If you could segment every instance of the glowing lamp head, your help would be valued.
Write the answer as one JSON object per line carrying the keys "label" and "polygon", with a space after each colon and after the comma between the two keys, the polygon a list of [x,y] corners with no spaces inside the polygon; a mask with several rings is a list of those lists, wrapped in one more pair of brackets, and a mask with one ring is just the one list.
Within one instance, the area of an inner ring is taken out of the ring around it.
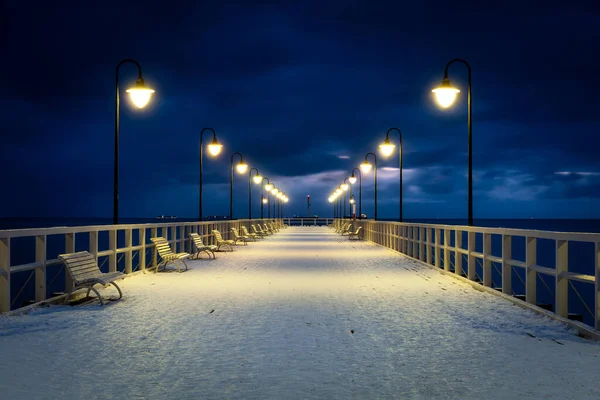
{"label": "glowing lamp head", "polygon": [[257,173],[253,178],[253,182],[256,184],[260,184],[262,182],[263,178],[262,176],[261,176]]}
{"label": "glowing lamp head", "polygon": [[248,169],[248,165],[243,162],[241,159],[240,162],[237,164],[236,169],[238,172],[238,173],[242,174],[246,172]]}
{"label": "glowing lamp head", "polygon": [[217,142],[216,137],[214,137],[212,143],[207,146],[209,153],[213,156],[217,156],[221,151],[223,146]]}
{"label": "glowing lamp head", "polygon": [[386,136],[385,142],[379,145],[380,151],[384,157],[388,157],[394,152],[395,146]]}
{"label": "glowing lamp head", "polygon": [[278,192],[276,195],[277,198],[281,199],[283,196],[282,192]]}
{"label": "glowing lamp head", "polygon": [[267,204],[268,203],[268,199],[265,197],[262,198],[262,203],[265,204]]}
{"label": "glowing lamp head", "polygon": [[147,105],[152,95],[155,91],[151,89],[146,87],[143,79],[138,79],[136,82],[136,86],[132,88],[126,90],[135,106],[141,109]]}
{"label": "glowing lamp head", "polygon": [[365,174],[370,172],[372,168],[372,166],[366,159],[360,166],[362,172],[365,173]]}
{"label": "glowing lamp head", "polygon": [[341,194],[343,191],[339,188],[337,188],[335,192],[337,195]]}
{"label": "glowing lamp head", "polygon": [[268,193],[269,192],[274,188],[273,184],[268,183],[265,185],[265,189]]}
{"label": "glowing lamp head", "polygon": [[355,184],[357,182],[357,178],[356,178],[353,173],[352,176],[348,178],[348,180],[350,183],[351,184]]}
{"label": "glowing lamp head", "polygon": [[329,202],[332,203],[334,202],[332,201],[336,200],[334,198],[330,196],[328,199]]}
{"label": "glowing lamp head", "polygon": [[283,198],[284,203],[288,203],[289,199],[288,200],[287,196]]}
{"label": "glowing lamp head", "polygon": [[271,191],[272,194],[275,195],[280,191],[276,188],[274,186],[273,189]]}
{"label": "glowing lamp head", "polygon": [[432,92],[435,93],[437,100],[441,107],[446,108],[452,105],[455,100],[457,95],[461,91],[451,86],[448,78],[443,78],[441,85],[437,88],[433,89]]}
{"label": "glowing lamp head", "polygon": [[342,185],[341,183],[341,188],[343,191],[347,191],[349,186],[347,185],[349,184],[344,183]]}
{"label": "glowing lamp head", "polygon": [[355,198],[353,194],[350,198],[350,204],[355,204]]}

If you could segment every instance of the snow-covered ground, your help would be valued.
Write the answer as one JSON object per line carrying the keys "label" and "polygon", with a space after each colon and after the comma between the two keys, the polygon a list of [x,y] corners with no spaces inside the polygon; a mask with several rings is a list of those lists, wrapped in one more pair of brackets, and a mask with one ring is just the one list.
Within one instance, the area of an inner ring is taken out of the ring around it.
{"label": "snow-covered ground", "polygon": [[[120,281],[125,297],[106,306],[51,306],[23,316],[0,317],[0,399],[363,399],[386,398],[419,399],[600,399],[600,344],[577,337],[563,325],[471,287],[387,249],[360,241],[348,241],[324,227],[288,228],[260,242],[236,247],[234,253],[218,253],[216,260],[192,261],[189,272],[140,275]],[[106,288],[104,295],[115,293],[113,288]]]}

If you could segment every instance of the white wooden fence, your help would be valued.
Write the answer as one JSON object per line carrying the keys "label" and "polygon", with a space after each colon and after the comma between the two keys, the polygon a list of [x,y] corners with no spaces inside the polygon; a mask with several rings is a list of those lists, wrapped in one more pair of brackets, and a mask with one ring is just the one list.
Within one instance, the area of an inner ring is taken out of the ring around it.
{"label": "white wooden fence", "polygon": [[[562,317],[569,318],[569,287],[574,288],[572,281],[593,285],[594,291],[593,307],[586,306],[588,311],[593,315],[595,329],[600,329],[600,234],[559,232],[531,230],[406,223],[365,220],[357,220],[354,227],[362,226],[363,238],[407,255],[447,271],[452,271],[452,258],[454,258],[453,273],[465,276],[470,280],[477,281],[476,264],[481,263],[483,273],[479,283],[488,287],[492,287],[492,264],[501,265],[501,292],[513,296],[512,267],[525,270],[525,301],[535,305],[537,297],[537,274],[549,276],[555,281],[554,297],[555,307],[554,312]],[[593,243],[593,251],[594,275],[573,272],[569,267],[569,242]],[[544,239],[553,241],[555,250],[555,268],[539,265],[537,261],[538,241]],[[521,260],[513,258],[512,245],[512,237],[525,238],[525,257]],[[500,249],[492,248],[492,235],[501,236]],[[481,253],[476,251],[476,239],[479,234],[483,244]],[[466,232],[467,243],[463,243],[463,232]],[[466,254],[466,266],[462,261]],[[493,252],[502,256],[492,256]]]}
{"label": "white wooden fence", "polygon": [[[55,235],[64,237],[64,253],[86,250],[95,255],[97,259],[107,257],[109,273],[117,270],[120,260],[122,266],[124,258],[123,273],[130,274],[136,270],[144,270],[149,267],[156,267],[157,255],[150,238],[160,236],[168,239],[174,251],[181,252],[192,252],[192,244],[188,233],[195,232],[201,235],[205,243],[213,243],[212,230],[218,229],[226,238],[232,227],[246,226],[251,232],[250,225],[270,221],[266,219],[247,220],[145,224],[82,226],[8,230],[0,230],[0,312],[6,312],[18,307],[11,307],[11,275],[31,270],[35,280],[35,302],[40,302],[48,299],[47,289],[49,268],[62,268],[62,262],[58,258],[49,259],[47,255],[48,236]],[[35,262],[16,265],[11,265],[11,242],[19,238],[33,238],[31,248],[26,250],[31,256],[35,255]],[[108,232],[108,248],[99,249],[99,236],[104,232]],[[65,274],[64,292],[68,292],[72,286],[69,275]],[[89,238],[82,246],[78,240],[76,247],[76,237],[88,234]],[[124,244],[120,248],[117,244],[119,237]],[[137,264],[134,268],[134,254],[137,255]]]}

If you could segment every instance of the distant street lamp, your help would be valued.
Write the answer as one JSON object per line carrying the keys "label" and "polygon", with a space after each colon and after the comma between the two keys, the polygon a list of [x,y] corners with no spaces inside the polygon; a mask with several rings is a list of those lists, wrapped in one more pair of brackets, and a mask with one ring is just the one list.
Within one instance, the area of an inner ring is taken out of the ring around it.
{"label": "distant street lamp", "polygon": [[233,206],[232,208],[233,200],[233,180],[234,176],[233,169],[233,160],[235,155],[237,155],[241,158],[236,167],[237,172],[241,174],[245,173],[248,168],[248,165],[244,163],[242,155],[238,152],[234,152],[231,157],[230,168],[230,202],[229,219],[232,220],[233,218]]}
{"label": "distant street lamp", "polygon": [[[262,205],[270,203],[269,202],[269,194],[273,186],[269,181],[269,179],[265,177],[262,182],[261,189]],[[261,204],[261,219],[263,219],[264,218],[263,213],[263,207]],[[267,196],[265,197],[263,193],[263,189],[267,191]],[[270,207],[268,204],[268,209],[269,217],[270,215]],[[264,185],[264,180],[268,181],[266,185]]]}
{"label": "distant street lamp", "polygon": [[[248,178],[249,196],[249,218],[251,221],[252,217],[252,206],[251,204],[252,194],[251,179],[255,184],[259,184],[262,182],[263,178],[259,173],[258,169],[252,167],[249,171],[248,175],[249,179]],[[251,178],[251,174],[254,169],[256,173],[253,178],[252,176]]]}
{"label": "distant street lamp", "polygon": [[200,134],[199,161],[199,221],[203,221],[203,166],[202,162],[203,158],[203,135],[205,131],[211,131],[213,134],[213,139],[211,143],[207,146],[210,156],[217,156],[221,151],[223,146],[217,142],[216,133],[212,128],[203,128]]}
{"label": "distant street lamp", "polygon": [[399,200],[399,221],[402,222],[403,218],[403,195],[402,191],[403,187],[402,181],[403,177],[402,148],[402,135],[401,131],[397,128],[391,128],[387,131],[385,141],[379,146],[380,150],[384,157],[388,157],[394,152],[395,146],[389,139],[389,133],[392,131],[397,131],[399,135]]}
{"label": "distant street lamp", "polygon": [[447,63],[445,68],[444,77],[441,84],[438,88],[432,90],[435,94],[438,102],[443,108],[447,108],[455,101],[457,94],[461,91],[451,86],[448,76],[448,70],[450,65],[455,62],[463,63],[467,67],[468,73],[468,225],[473,226],[473,204],[472,181],[472,111],[471,88],[471,68],[467,61],[460,59],[453,59]]}
{"label": "distant street lamp", "polygon": [[360,167],[363,173],[367,174],[371,171],[372,165],[368,161],[368,155],[372,155],[374,159],[374,203],[375,201],[374,208],[374,220],[377,220],[377,159],[374,153],[370,152],[366,154],[364,162],[362,163]]}
{"label": "distant street lamp", "polygon": [[362,219],[362,176],[360,168],[355,168],[352,170],[352,174],[349,178],[349,182],[353,185],[356,183],[357,179],[354,174],[354,171],[357,171],[360,179],[359,184],[359,219]]}
{"label": "distant street lamp", "polygon": [[119,188],[119,138],[120,116],[120,104],[119,81],[119,70],[122,65],[129,62],[135,64],[138,70],[138,78],[135,87],[126,90],[135,106],[141,109],[147,105],[152,95],[155,91],[145,86],[140,64],[136,61],[131,59],[124,59],[116,66],[116,91],[115,114],[115,126],[114,149],[114,181],[113,204],[113,224],[118,224]]}

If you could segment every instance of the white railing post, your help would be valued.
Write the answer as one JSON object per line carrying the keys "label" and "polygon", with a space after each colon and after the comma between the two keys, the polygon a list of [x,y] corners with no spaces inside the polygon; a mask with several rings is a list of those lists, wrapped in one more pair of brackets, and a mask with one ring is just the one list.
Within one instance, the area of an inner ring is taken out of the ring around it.
{"label": "white railing post", "polygon": [[419,260],[423,261],[425,259],[424,240],[424,229],[425,228],[421,227],[419,229]]}
{"label": "white railing post", "polygon": [[462,231],[458,230],[455,230],[455,274],[462,276],[463,271],[462,264],[463,259],[462,258],[462,252],[459,250],[462,249]]}
{"label": "white railing post", "polygon": [[488,287],[492,287],[492,263],[489,257],[491,254],[491,234],[487,233],[483,233],[483,262],[482,260],[483,267],[483,285]]}
{"label": "white railing post", "polygon": [[435,239],[434,237],[435,243],[435,265],[437,268],[441,268],[441,261],[440,256],[441,248],[440,243],[441,233],[439,228],[435,228]]}
{"label": "white railing post", "polygon": [[46,235],[39,235],[35,237],[36,246],[35,246],[36,262],[40,263],[41,265],[35,269],[35,301],[38,302],[42,301],[46,299]]}
{"label": "white railing post", "polygon": [[473,231],[468,231],[468,256],[467,275],[469,280],[475,281],[476,277],[476,256],[471,253],[475,253],[476,245],[476,233]]}
{"label": "white railing post", "polygon": [[185,226],[184,233],[183,231],[184,237],[183,235],[184,242],[186,245],[184,248],[184,252],[187,252],[191,254],[193,250],[191,240],[189,240],[189,236],[192,231],[192,227],[191,225],[189,226]]}
{"label": "white railing post", "polygon": [[[65,236],[65,253],[69,254],[75,252],[75,233],[67,233]],[[65,269],[65,291],[66,293],[70,292],[73,286],[73,282],[72,278],[69,273]],[[97,252],[97,245],[96,247],[96,254]]]}
{"label": "white railing post", "polygon": [[426,235],[425,234],[426,242],[426,258],[427,258],[426,262],[431,265],[433,265],[432,254],[432,246],[434,245],[432,241],[433,240],[432,238],[433,228],[426,227],[425,229]]}
{"label": "white railing post", "polygon": [[10,311],[10,238],[0,238],[0,313],[6,312]]}
{"label": "white railing post", "polygon": [[410,246],[410,256],[414,258],[416,258],[417,251],[417,247],[416,236],[417,228],[418,227],[414,226],[410,229],[411,238],[409,246]]}
{"label": "white railing post", "polygon": [[533,269],[537,262],[536,260],[537,258],[537,247],[536,245],[537,241],[535,237],[526,237],[526,300],[528,303],[536,305],[537,304],[536,283],[536,271]]}
{"label": "white railing post", "polygon": [[109,272],[116,272],[117,270],[117,230],[118,229],[114,228],[109,231],[109,249],[111,252],[109,256]]}
{"label": "white railing post", "polygon": [[142,229],[138,229],[138,235],[140,248],[138,253],[139,269],[140,270],[144,271],[146,268],[146,228],[140,228]]}
{"label": "white railing post", "polygon": [[568,290],[569,286],[568,269],[568,240],[556,240],[556,285],[555,311],[559,316],[568,317]]}
{"label": "white railing post", "polygon": [[133,257],[132,244],[132,230],[133,229],[129,228],[125,230],[125,248],[127,249],[125,253],[125,262],[124,273],[128,274],[132,273],[132,261]]}
{"label": "white railing post", "polygon": [[512,257],[512,235],[502,235],[502,292],[505,294],[512,295],[512,264],[510,264]]}
{"label": "white railing post", "polygon": [[594,311],[595,313],[595,329],[600,330],[600,242],[596,242],[595,245],[595,301]]}
{"label": "white railing post", "polygon": [[451,263],[450,249],[451,237],[451,230],[447,228],[444,228],[444,270],[446,271],[450,271]]}
{"label": "white railing post", "polygon": [[[151,265],[152,269],[155,269],[157,266],[157,251],[156,246],[153,245],[152,248],[152,258]],[[156,238],[158,229],[157,227],[153,227],[152,229],[151,227],[151,238]]]}
{"label": "white railing post", "polygon": [[179,228],[179,238],[180,248],[179,246],[180,252],[186,252],[186,246],[185,238],[186,240],[185,230],[185,226],[181,225]]}

